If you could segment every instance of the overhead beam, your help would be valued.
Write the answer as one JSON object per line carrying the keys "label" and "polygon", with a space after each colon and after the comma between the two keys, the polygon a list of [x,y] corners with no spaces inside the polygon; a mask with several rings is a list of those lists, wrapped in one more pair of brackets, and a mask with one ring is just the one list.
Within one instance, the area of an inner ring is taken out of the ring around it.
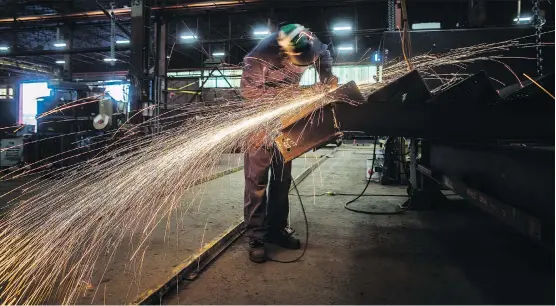
{"label": "overhead beam", "polygon": [[[95,47],[93,48],[80,48],[72,49],[50,50],[30,50],[13,52],[9,52],[0,54],[0,58],[5,57],[19,57],[30,56],[53,55],[58,55],[75,54],[84,53],[82,54],[91,53],[95,53],[110,52],[110,47]],[[116,45],[116,51],[125,51],[130,49],[130,47],[125,45]]]}
{"label": "overhead beam", "polygon": [[[302,1],[298,0],[283,0],[279,1],[273,0],[224,0],[220,1],[203,1],[173,5],[151,7],[151,11],[159,13],[166,12],[189,11],[202,10],[212,10],[225,9],[235,7],[253,7],[265,5],[271,5],[277,8],[287,7],[316,6],[335,6],[343,4],[351,4],[359,2],[370,2],[367,0],[307,0]],[[4,18],[0,19],[0,24],[10,24],[16,22],[24,23],[28,22],[57,21],[71,19],[78,19],[82,21],[86,19],[96,19],[104,17],[105,13],[101,10],[88,11],[64,14],[48,15],[41,15],[23,16],[15,18]],[[131,8],[127,8],[118,8],[113,10],[114,16],[131,17]],[[489,0],[493,2],[511,2],[516,0]],[[452,2],[466,2],[470,0],[452,0]],[[372,2],[385,2],[388,0],[374,0]],[[436,2],[443,2],[446,0],[432,0]],[[432,1],[430,0],[419,0],[422,1]]]}

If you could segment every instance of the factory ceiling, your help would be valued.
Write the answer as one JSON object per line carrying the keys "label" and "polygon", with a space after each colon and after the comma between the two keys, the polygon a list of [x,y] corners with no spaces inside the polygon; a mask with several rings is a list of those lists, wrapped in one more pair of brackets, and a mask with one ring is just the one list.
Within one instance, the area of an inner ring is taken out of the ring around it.
{"label": "factory ceiling", "polygon": [[[337,61],[358,62],[363,54],[371,48],[377,48],[381,40],[381,33],[387,28],[387,0],[381,0],[334,0],[290,0],[276,1],[250,0],[206,1],[152,0],[150,6],[153,16],[163,16],[168,22],[168,47],[170,59],[169,69],[199,68],[213,50],[226,50],[226,62],[235,65],[239,64],[246,52],[254,46],[260,38],[253,35],[253,31],[259,26],[288,21],[301,23],[309,27],[334,50],[334,45],[352,42],[356,47],[355,53],[344,55],[336,54]],[[58,70],[65,53],[72,53],[72,65],[75,72],[123,71],[129,69],[130,52],[128,44],[114,44],[128,40],[127,33],[131,27],[131,0],[0,0],[0,46],[10,46],[9,52],[0,52],[0,69],[12,73],[17,70],[17,63],[31,64],[46,71]],[[465,28],[468,17],[468,1],[447,1],[413,0],[408,2],[408,13],[410,22],[441,22],[443,28]],[[515,1],[489,1],[487,8],[488,26],[511,26],[515,13]],[[331,29],[336,22],[347,22],[355,26],[350,36],[335,36]],[[110,19],[104,14],[103,9],[114,13],[120,26],[114,29],[112,39]],[[103,61],[109,54],[111,45],[115,45],[114,49],[118,62],[114,64]],[[55,42],[66,40],[72,36],[72,48],[55,47]],[[199,39],[193,43],[179,38],[193,31]],[[548,26],[554,26],[553,12],[548,12]],[[525,1],[523,11],[529,10],[529,1]],[[21,73],[28,73],[29,69],[22,69]]]}

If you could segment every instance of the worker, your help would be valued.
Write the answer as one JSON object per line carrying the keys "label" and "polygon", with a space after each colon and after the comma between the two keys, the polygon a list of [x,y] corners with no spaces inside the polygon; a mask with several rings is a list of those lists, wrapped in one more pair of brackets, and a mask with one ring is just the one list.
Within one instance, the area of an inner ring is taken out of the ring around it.
{"label": "worker", "polygon": [[[284,248],[293,249],[300,249],[300,240],[294,237],[287,223],[289,210],[288,196],[291,182],[291,162],[285,163],[279,151],[273,143],[269,145],[268,141],[260,147],[252,146],[245,152],[244,163],[245,186],[244,201],[244,217],[249,243],[249,257],[252,262],[261,263],[267,261],[265,243],[272,243]],[[302,75],[309,66],[314,65],[319,75],[321,83],[331,86],[337,86],[338,78],[332,74],[332,60],[326,44],[322,43],[315,35],[301,25],[297,24],[283,24],[278,30],[261,41],[244,59],[244,67],[240,86],[241,94],[244,98],[252,100],[264,96],[274,96],[282,85],[298,85]],[[269,168],[272,170],[269,183]]]}

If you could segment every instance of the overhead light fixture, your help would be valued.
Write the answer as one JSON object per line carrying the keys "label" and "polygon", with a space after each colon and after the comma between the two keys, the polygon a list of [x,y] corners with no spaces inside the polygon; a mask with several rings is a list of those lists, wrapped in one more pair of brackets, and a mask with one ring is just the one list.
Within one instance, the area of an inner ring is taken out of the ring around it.
{"label": "overhead light fixture", "polygon": [[108,80],[104,81],[105,83],[114,82],[121,82],[121,80]]}
{"label": "overhead light fixture", "polygon": [[54,63],[59,64],[65,64],[65,60],[56,60],[56,62]]}
{"label": "overhead light fixture", "polygon": [[181,39],[186,40],[196,40],[197,38],[197,36],[193,35],[184,35],[180,36]]}
{"label": "overhead light fixture", "polygon": [[338,49],[340,51],[353,51],[353,46],[339,46]]}
{"label": "overhead light fixture", "polygon": [[65,42],[56,42],[52,45],[54,45],[54,47],[59,47],[57,48],[65,47],[67,46]]}
{"label": "overhead light fixture", "polygon": [[130,42],[130,40],[118,40],[117,39],[116,44],[129,44]]}
{"label": "overhead light fixture", "polygon": [[9,49],[9,47],[7,46],[0,46],[0,51],[8,51]]}
{"label": "overhead light fixture", "polygon": [[265,36],[270,34],[269,30],[268,29],[260,28],[262,29],[258,29],[253,32],[254,35],[257,36]]}
{"label": "overhead light fixture", "polygon": [[351,26],[344,25],[341,25],[333,27],[333,31],[340,32],[344,32],[353,30]]}
{"label": "overhead light fixture", "polygon": [[215,52],[211,54],[214,56],[223,56],[226,54],[223,52]]}
{"label": "overhead light fixture", "polygon": [[113,62],[117,61],[117,59],[113,58],[104,58],[103,60],[106,62]]}
{"label": "overhead light fixture", "polygon": [[519,23],[521,23],[531,21],[532,17],[517,17],[519,18],[514,18],[513,21]]}
{"label": "overhead light fixture", "polygon": [[171,59],[170,58],[169,54],[168,56],[166,56],[167,59]]}

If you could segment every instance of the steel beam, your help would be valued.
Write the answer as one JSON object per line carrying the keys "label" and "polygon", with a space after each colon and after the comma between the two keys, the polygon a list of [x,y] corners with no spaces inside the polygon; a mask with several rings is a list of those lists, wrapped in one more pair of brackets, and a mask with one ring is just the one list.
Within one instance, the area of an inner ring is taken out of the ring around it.
{"label": "steel beam", "polygon": [[[72,61],[73,57],[72,54],[65,54],[64,57],[64,61],[62,73],[62,79],[65,81],[72,81]],[[67,26],[68,34],[68,38],[66,39],[67,43],[67,47],[68,49],[72,49],[73,48],[74,36],[74,30],[73,25],[69,25]]]}
{"label": "steel beam", "polygon": [[[9,52],[5,54],[2,54],[2,57],[20,57],[31,56],[54,55],[77,54],[96,53],[109,52],[111,47],[95,47],[93,48],[82,48],[74,49],[52,50],[28,50],[13,52]],[[125,51],[130,49],[129,46],[120,46],[116,46],[116,51]]]}
{"label": "steel beam", "polygon": [[167,66],[168,61],[167,56],[167,42],[168,34],[166,21],[161,16],[157,16],[155,26],[155,30],[156,48],[155,53],[156,57],[155,66],[155,78],[156,82],[155,93],[155,101],[157,104],[157,112],[162,107],[167,108]]}
{"label": "steel beam", "polygon": [[[260,8],[266,6],[272,5],[278,8],[299,8],[300,6],[307,7],[337,6],[339,4],[352,4],[358,2],[369,2],[369,0],[312,0],[306,1],[293,0],[287,1],[283,0],[279,1],[247,0],[209,1],[204,1],[200,0],[199,2],[162,6],[155,6],[150,9],[156,12],[185,12],[198,13],[199,11],[216,10],[225,10],[233,7],[252,8]],[[22,16],[15,18],[0,18],[0,24],[11,24],[17,22],[21,22],[25,23],[32,22],[42,22],[49,21],[53,22],[72,19],[81,21],[89,19],[90,20],[102,18],[106,15],[100,10],[87,11],[63,14],[47,15],[38,15]],[[116,16],[129,17],[131,13],[131,8],[119,8],[114,11]],[[445,2],[445,0],[419,0],[421,2]],[[509,0],[488,0],[491,2],[506,2]],[[371,2],[383,3],[388,0],[374,0]],[[470,0],[453,0],[450,2],[466,2]],[[417,0],[411,0],[416,2]]]}

